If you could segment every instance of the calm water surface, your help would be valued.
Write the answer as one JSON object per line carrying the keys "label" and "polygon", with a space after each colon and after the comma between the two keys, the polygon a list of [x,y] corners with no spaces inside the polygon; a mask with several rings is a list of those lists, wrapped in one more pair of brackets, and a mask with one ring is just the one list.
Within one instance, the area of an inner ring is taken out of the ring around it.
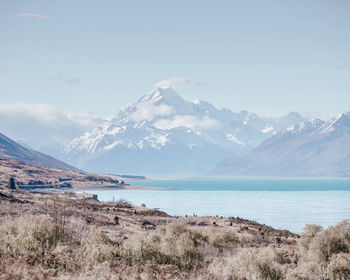
{"label": "calm water surface", "polygon": [[305,224],[318,224],[325,227],[339,222],[345,219],[350,219],[350,180],[337,180],[165,180],[138,182],[130,182],[135,185],[162,188],[158,190],[121,190],[89,191],[98,195],[101,201],[109,201],[121,199],[125,199],[138,206],[143,203],[152,208],[158,208],[172,215],[212,215],[241,217],[269,225],[277,228],[288,229],[294,232],[300,232]]}

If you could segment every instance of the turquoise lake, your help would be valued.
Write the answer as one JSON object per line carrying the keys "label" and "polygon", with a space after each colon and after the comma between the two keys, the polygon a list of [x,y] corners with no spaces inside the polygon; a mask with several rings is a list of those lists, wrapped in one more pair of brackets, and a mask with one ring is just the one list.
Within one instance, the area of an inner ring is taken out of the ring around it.
{"label": "turquoise lake", "polygon": [[133,185],[160,188],[156,190],[116,190],[88,191],[97,194],[101,201],[108,201],[124,199],[136,205],[146,204],[149,208],[157,208],[171,215],[212,215],[240,217],[252,220],[281,229],[286,229],[296,232],[301,232],[305,224],[318,224],[324,227],[335,224],[345,219],[350,219],[350,179],[326,180],[301,179],[291,180],[210,180],[160,180],[137,182],[127,182]]}

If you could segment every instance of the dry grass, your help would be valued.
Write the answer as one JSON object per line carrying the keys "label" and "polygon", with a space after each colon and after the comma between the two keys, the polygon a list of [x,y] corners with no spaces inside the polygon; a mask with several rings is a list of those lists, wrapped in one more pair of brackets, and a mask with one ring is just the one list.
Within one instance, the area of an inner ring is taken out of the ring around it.
{"label": "dry grass", "polygon": [[237,247],[239,241],[234,230],[230,229],[216,228],[212,228],[208,230],[206,230],[202,233],[207,236],[209,244],[215,248],[216,248],[221,252],[223,252],[225,248],[226,249],[231,250]]}
{"label": "dry grass", "polygon": [[[83,195],[21,191],[13,192],[7,191],[7,196],[0,200],[0,279],[176,279],[277,279],[340,279],[350,279],[350,222],[346,221],[323,230],[319,226],[307,225],[300,237],[289,232],[276,230],[253,222],[240,219],[211,217],[172,218],[160,212],[142,207],[127,206],[122,203],[101,203],[85,199]],[[119,223],[115,223],[116,215]]]}
{"label": "dry grass", "polygon": [[111,186],[121,187],[120,184],[116,184],[116,180],[120,181],[124,179],[118,176],[110,175],[88,174],[83,172],[42,167],[23,162],[10,158],[2,157],[0,160],[0,185],[6,185],[11,177],[15,178],[15,183],[21,186],[26,185],[30,182],[35,185],[41,185],[57,187],[66,183],[61,178],[71,179],[67,182],[76,187],[83,186],[101,187],[102,186]]}
{"label": "dry grass", "polygon": [[43,216],[25,215],[14,219],[7,219],[0,227],[0,248],[1,252],[10,254],[15,256],[24,253],[45,254],[45,252],[55,247],[62,238],[62,232],[61,228],[53,223],[50,218]]}
{"label": "dry grass", "polygon": [[174,223],[176,224],[169,224],[161,227],[147,234],[142,234],[134,235],[123,244],[123,254],[134,261],[150,261],[159,264],[172,264],[177,266],[177,268],[190,270],[195,269],[200,263],[202,257],[199,251],[199,247],[204,245],[207,238],[197,232],[187,228],[183,225]]}
{"label": "dry grass", "polygon": [[92,262],[99,262],[112,261],[115,257],[119,255],[118,250],[118,246],[109,239],[106,235],[96,228],[92,228],[87,236],[82,238],[78,254],[80,255],[82,260],[89,260]]}
{"label": "dry grass", "polygon": [[287,265],[284,266],[285,263],[275,248],[271,247],[264,247],[262,248],[242,248],[234,255],[228,258],[217,258],[210,264],[208,269],[211,274],[219,279],[283,279],[284,272],[286,269]]}
{"label": "dry grass", "polygon": [[346,220],[335,226],[331,226],[327,229],[322,231],[319,227],[317,231],[310,235],[309,227],[307,227],[299,242],[299,256],[298,265],[295,270],[291,274],[297,277],[305,279],[350,279],[350,222]]}

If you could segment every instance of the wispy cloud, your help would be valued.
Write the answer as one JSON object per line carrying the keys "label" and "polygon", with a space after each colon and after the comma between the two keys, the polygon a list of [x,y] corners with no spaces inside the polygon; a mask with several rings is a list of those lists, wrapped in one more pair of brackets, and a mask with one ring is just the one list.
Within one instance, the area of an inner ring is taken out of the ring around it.
{"label": "wispy cloud", "polygon": [[192,115],[178,115],[171,119],[162,119],[157,121],[154,125],[156,128],[165,130],[167,129],[171,129],[181,127],[185,127],[193,129],[193,128],[212,129],[216,129],[220,128],[220,123],[214,119],[211,118],[207,116],[205,116],[202,118]]}
{"label": "wispy cloud", "polygon": [[340,60],[336,65],[337,68],[349,68],[350,66],[350,62],[348,61]]}
{"label": "wispy cloud", "polygon": [[137,110],[133,113],[132,113],[130,117],[135,121],[142,121],[146,120],[150,121],[151,120],[156,116],[166,116],[171,114],[173,109],[169,106],[164,104],[158,106],[154,106],[152,102],[142,102],[144,103],[137,104],[136,108]]}
{"label": "wispy cloud", "polygon": [[54,75],[50,77],[50,78],[54,80],[63,82],[70,85],[79,84],[81,80],[80,77],[76,76],[72,76],[68,74],[63,73],[59,73],[61,74]]}
{"label": "wispy cloud", "polygon": [[19,13],[15,15],[15,17],[20,18],[32,18],[44,20],[52,20],[53,18],[49,16],[43,14],[29,13]]}
{"label": "wispy cloud", "polygon": [[49,147],[53,143],[57,143],[57,150],[62,146],[59,145],[66,145],[75,137],[79,136],[83,133],[92,129],[99,125],[106,123],[106,121],[94,118],[94,117],[88,114],[81,114],[71,113],[51,105],[45,104],[10,103],[0,103],[0,122],[1,132],[14,139],[20,140],[33,147],[38,149],[44,147]]}
{"label": "wispy cloud", "polygon": [[176,77],[172,77],[174,78],[165,79],[158,82],[153,85],[156,87],[162,88],[166,87],[181,88],[187,86],[198,85],[202,84],[198,81],[189,79],[187,79]]}

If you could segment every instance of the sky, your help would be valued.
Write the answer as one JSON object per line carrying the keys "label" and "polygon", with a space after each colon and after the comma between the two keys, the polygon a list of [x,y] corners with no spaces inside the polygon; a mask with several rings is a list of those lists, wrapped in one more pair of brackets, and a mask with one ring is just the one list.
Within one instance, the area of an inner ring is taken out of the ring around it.
{"label": "sky", "polygon": [[87,113],[103,117],[114,115],[124,106],[134,102],[155,86],[171,84],[185,100],[199,99],[208,101],[219,108],[226,107],[234,111],[247,110],[266,116],[275,116],[297,111],[308,115],[329,116],[350,110],[350,2],[333,0],[253,1],[200,1],[130,0],[126,1],[52,0],[0,0],[0,103],[34,103],[47,104],[75,113]]}

